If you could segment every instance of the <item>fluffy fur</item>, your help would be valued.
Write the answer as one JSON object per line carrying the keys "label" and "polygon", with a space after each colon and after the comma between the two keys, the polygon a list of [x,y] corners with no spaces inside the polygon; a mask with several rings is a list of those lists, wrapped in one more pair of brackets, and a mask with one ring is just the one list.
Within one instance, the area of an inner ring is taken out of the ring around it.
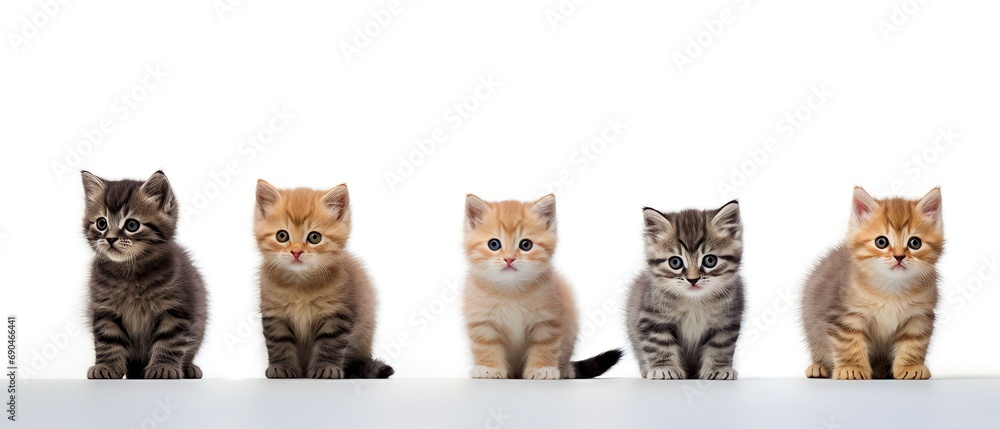
{"label": "fluffy fur", "polygon": [[612,350],[583,361],[571,362],[578,331],[578,317],[571,289],[550,264],[556,246],[555,197],[551,194],[529,204],[514,201],[486,202],[473,195],[468,195],[466,200],[465,249],[470,266],[464,293],[464,310],[475,366],[471,374],[475,378],[518,378],[531,379],[592,378],[604,373],[621,358],[620,350]]}
{"label": "fluffy fur", "polygon": [[626,320],[628,334],[643,377],[649,379],[684,379],[689,378],[735,380],[738,374],[733,367],[733,357],[744,311],[744,292],[741,278],[738,273],[742,252],[742,231],[738,203],[734,201],[716,210],[689,210],[665,215],[648,207],[644,211],[647,268],[633,282],[628,296]]}
{"label": "fluffy fur", "polygon": [[178,217],[178,206],[166,176],[158,171],[144,182],[132,180],[108,181],[84,171],[82,176],[86,200],[82,229],[95,255],[91,265],[88,312],[95,343],[96,360],[87,373],[90,379],[148,378],[159,379],[201,378],[202,372],[193,360],[202,342],[207,318],[206,292],[201,278],[185,250],[173,241]]}
{"label": "fluffy fur", "polygon": [[320,191],[304,188],[281,190],[260,179],[257,187],[254,232],[263,261],[260,270],[260,285],[262,322],[269,360],[265,375],[269,378],[387,378],[395,372],[391,367],[372,357],[372,344],[376,323],[376,298],[375,291],[360,261],[346,250],[350,226],[349,193],[344,184],[327,191]]}
{"label": "fluffy fur", "polygon": [[805,372],[811,378],[861,379],[882,378],[909,379],[927,379],[931,375],[924,362],[933,330],[934,311],[938,298],[936,263],[943,252],[944,243],[940,189],[933,189],[919,201],[896,198],[876,200],[861,188],[855,188],[850,226],[846,242],[827,253],[808,278],[803,295],[803,325],[813,362]]}

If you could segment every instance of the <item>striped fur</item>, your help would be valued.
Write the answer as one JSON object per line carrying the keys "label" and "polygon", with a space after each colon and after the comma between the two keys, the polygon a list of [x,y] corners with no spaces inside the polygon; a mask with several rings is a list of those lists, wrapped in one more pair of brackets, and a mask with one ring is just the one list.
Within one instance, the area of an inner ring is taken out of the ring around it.
{"label": "striped fur", "polygon": [[[263,260],[260,272],[261,314],[269,365],[264,374],[269,378],[297,378],[304,377],[322,379],[357,378],[387,378],[395,372],[391,367],[372,357],[372,343],[376,325],[376,298],[375,291],[360,261],[345,250],[350,228],[349,194],[344,184],[327,191],[306,189],[280,190],[262,180],[258,182],[254,232]],[[310,233],[318,233],[322,237],[315,244],[309,241]],[[277,237],[280,230],[287,234],[282,242]]]}
{"label": "striped fur", "polygon": [[[924,361],[933,331],[934,311],[938,298],[936,263],[943,250],[944,242],[940,190],[934,189],[919,201],[896,198],[875,200],[860,188],[855,188],[852,217],[846,242],[832,250],[822,259],[806,281],[802,302],[803,324],[813,363],[806,370],[807,377],[845,379],[927,379],[931,374]],[[917,236],[922,242],[916,249],[909,248],[908,241]],[[877,243],[881,236],[887,241]]]}
{"label": "striped fur", "polygon": [[[571,289],[567,283],[552,267],[551,260],[556,245],[555,198],[551,194],[529,204],[513,201],[487,202],[468,194],[466,204],[465,245],[470,268],[464,291],[464,312],[475,366],[472,371],[473,378],[517,378],[546,380],[572,378],[591,378],[601,375],[617,363],[621,356],[620,350],[612,350],[582,361],[571,362],[578,331],[578,315]],[[533,244],[527,249],[519,247],[523,240],[529,240]],[[488,243],[495,239],[501,246],[491,250]]]}
{"label": "striped fur", "polygon": [[[178,207],[166,177],[162,172],[156,172],[145,182],[130,180],[106,181],[88,172],[82,172],[86,201],[83,229],[89,244],[95,252],[90,274],[88,311],[95,342],[96,360],[87,373],[90,379],[145,378],[159,379],[202,378],[201,369],[192,362],[203,340],[207,316],[206,292],[201,278],[185,250],[173,241],[178,215]],[[139,228],[132,232],[127,229],[131,221],[137,221]]]}
{"label": "striped fur", "polygon": [[[738,204],[734,201],[716,210],[689,210],[665,215],[651,208],[644,209],[647,268],[634,280],[628,295],[626,320],[628,334],[643,377],[649,379],[685,379],[689,378],[735,380],[738,374],[733,367],[733,358],[744,311],[744,294],[742,281],[738,273],[742,252],[741,227]],[[714,258],[715,263],[706,262],[706,257]],[[673,258],[681,262],[671,267]]]}

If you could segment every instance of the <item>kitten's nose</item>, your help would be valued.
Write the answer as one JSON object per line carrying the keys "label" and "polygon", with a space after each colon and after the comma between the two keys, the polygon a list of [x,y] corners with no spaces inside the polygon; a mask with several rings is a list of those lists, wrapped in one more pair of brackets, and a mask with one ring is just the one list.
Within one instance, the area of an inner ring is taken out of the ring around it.
{"label": "kitten's nose", "polygon": [[291,253],[296,261],[298,261],[300,256],[303,252],[304,251],[292,251],[289,253]]}
{"label": "kitten's nose", "polygon": [[505,258],[504,260],[507,264],[508,267],[512,266],[512,264],[515,260],[515,258]]}
{"label": "kitten's nose", "polygon": [[691,285],[695,285],[700,279],[700,277],[695,277],[697,278],[687,278]]}
{"label": "kitten's nose", "polygon": [[118,237],[106,237],[105,239],[110,247],[110,245],[111,245],[118,240]]}
{"label": "kitten's nose", "polygon": [[896,262],[901,262],[905,259],[905,255],[894,255],[894,258],[898,261]]}

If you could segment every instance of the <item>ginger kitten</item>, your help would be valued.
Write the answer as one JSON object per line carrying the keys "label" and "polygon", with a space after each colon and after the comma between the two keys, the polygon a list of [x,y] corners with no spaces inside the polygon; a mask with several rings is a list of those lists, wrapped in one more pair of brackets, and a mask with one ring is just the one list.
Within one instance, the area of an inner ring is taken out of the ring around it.
{"label": "ginger kitten", "polygon": [[88,316],[94,337],[96,360],[87,375],[89,379],[161,379],[202,378],[202,371],[193,361],[203,340],[207,318],[207,293],[201,277],[185,249],[174,241],[178,219],[179,206],[167,178],[160,170],[143,182],[135,180],[106,180],[83,170],[82,177],[86,201],[83,230],[89,244],[95,253],[90,270]]}
{"label": "ginger kitten", "polygon": [[288,190],[276,188],[263,179],[257,184],[254,232],[263,260],[260,270],[261,314],[269,361],[265,374],[269,378],[387,378],[395,372],[391,367],[372,357],[372,344],[376,323],[376,293],[359,260],[345,249],[350,227],[349,193],[344,184],[327,191],[300,188]]}
{"label": "ginger kitten", "polygon": [[548,195],[532,203],[523,203],[514,201],[486,202],[471,194],[466,198],[465,247],[470,267],[464,291],[464,310],[475,366],[471,376],[475,378],[517,378],[547,380],[566,378],[592,378],[601,375],[618,362],[622,354],[620,350],[612,350],[583,361],[571,362],[578,330],[577,312],[570,288],[550,264],[556,244],[555,196]]}
{"label": "ginger kitten", "polygon": [[646,254],[647,268],[634,281],[629,291],[626,319],[628,335],[638,362],[641,376],[648,379],[687,379],[736,380],[737,373],[732,364],[744,310],[744,287],[739,271],[742,254],[742,228],[738,203],[733,201],[718,209],[710,210],[689,210],[666,214],[650,208],[644,208]]}
{"label": "ginger kitten", "polygon": [[918,201],[896,198],[876,200],[858,186],[854,191],[851,221],[846,242],[829,252],[808,277],[803,295],[803,324],[813,361],[806,371],[809,378],[860,379],[884,378],[907,379],[929,379],[931,374],[924,362],[933,330],[934,312],[938,297],[936,262],[942,254],[944,244],[940,189],[935,188]]}

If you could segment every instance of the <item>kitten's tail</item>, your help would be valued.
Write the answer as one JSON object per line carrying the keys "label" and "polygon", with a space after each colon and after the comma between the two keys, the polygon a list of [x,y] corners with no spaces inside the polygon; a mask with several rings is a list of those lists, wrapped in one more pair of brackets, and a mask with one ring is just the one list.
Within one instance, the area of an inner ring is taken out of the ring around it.
{"label": "kitten's tail", "polygon": [[602,353],[593,357],[584,360],[572,362],[576,379],[594,378],[603,374],[616,364],[623,357],[623,351],[620,349],[614,349]]}
{"label": "kitten's tail", "polygon": [[345,370],[346,378],[380,378],[384,379],[389,377],[394,374],[394,369],[389,365],[378,359],[367,357],[363,358],[358,358],[348,363]]}

